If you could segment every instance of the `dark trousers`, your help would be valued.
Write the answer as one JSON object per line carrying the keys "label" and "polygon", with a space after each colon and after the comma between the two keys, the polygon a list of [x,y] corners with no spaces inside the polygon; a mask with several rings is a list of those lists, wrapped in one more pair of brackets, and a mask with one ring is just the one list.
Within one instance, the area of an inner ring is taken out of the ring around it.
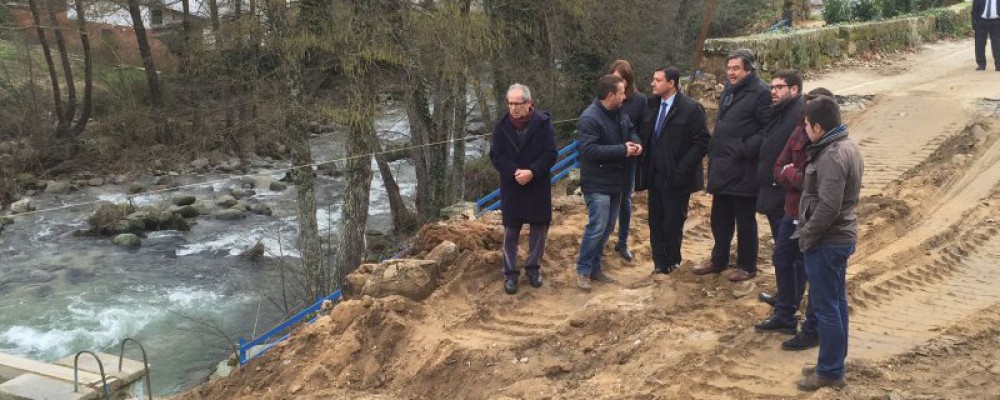
{"label": "dark trousers", "polygon": [[804,260],[809,283],[809,297],[816,317],[819,336],[819,352],[815,373],[830,379],[838,379],[843,377],[845,372],[844,364],[848,352],[849,318],[846,290],[846,271],[848,260],[855,250],[855,245],[820,245],[804,253]]}
{"label": "dark trousers", "polygon": [[[549,226],[544,224],[531,224],[528,241],[529,245],[529,251],[528,256],[525,262],[525,269],[527,274],[531,275],[540,273],[540,262],[545,250],[545,243]],[[517,264],[521,226],[515,227],[504,226],[503,258],[502,273],[507,278],[512,278],[516,279],[520,274]]]}
{"label": "dark trousers", "polygon": [[[682,259],[681,251],[684,224],[687,218],[690,195],[689,191],[680,193],[668,191],[664,185],[660,184],[649,187],[649,215],[648,220],[650,232],[650,239],[651,251],[655,269],[662,270],[670,270],[681,263]],[[659,182],[658,176],[652,176],[653,182]]]}
{"label": "dark trousers", "polygon": [[629,235],[633,204],[632,200],[635,178],[635,167],[634,164],[629,173],[629,177],[630,183],[625,189],[620,205],[618,229],[618,242],[615,249],[624,249],[628,247],[627,244]]}
{"label": "dark trousers", "polygon": [[772,259],[775,269],[775,275],[777,290],[777,297],[774,309],[774,317],[789,324],[796,322],[795,314],[802,300],[806,286],[807,278],[805,273],[803,255],[799,249],[798,240],[790,238],[796,227],[793,218],[787,216],[782,218],[778,228],[778,234],[775,238],[775,247]]}
{"label": "dark trousers", "polygon": [[987,64],[985,49],[988,37],[991,46],[992,54],[994,61],[994,67],[1000,70],[1000,19],[996,20],[983,20],[973,21],[974,34],[975,40],[975,57],[977,65],[984,68]]}
{"label": "dark trousers", "polygon": [[711,215],[711,224],[712,232],[715,243],[712,251],[711,262],[718,266],[727,266],[729,262],[729,251],[735,231],[738,236],[737,249],[737,266],[747,272],[755,272],[758,252],[758,230],[755,217],[756,198],[748,196],[737,196],[721,194],[715,194],[713,197]]}

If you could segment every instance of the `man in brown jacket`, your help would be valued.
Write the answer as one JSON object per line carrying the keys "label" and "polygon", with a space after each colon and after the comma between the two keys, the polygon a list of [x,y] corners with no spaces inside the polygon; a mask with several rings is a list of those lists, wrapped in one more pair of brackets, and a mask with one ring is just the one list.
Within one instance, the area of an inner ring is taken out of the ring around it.
{"label": "man in brown jacket", "polygon": [[805,172],[799,210],[799,226],[793,237],[797,237],[802,251],[809,285],[809,297],[817,322],[820,345],[817,366],[804,369],[805,378],[797,382],[800,390],[813,391],[826,386],[842,387],[846,384],[844,363],[848,348],[848,310],[846,290],[846,271],[848,260],[855,250],[857,233],[857,221],[855,210],[859,202],[863,171],[863,161],[858,147],[848,136],[846,126],[842,124],[838,104],[831,98],[823,96],[808,103],[804,110],[806,129],[811,144],[807,149],[809,159]]}

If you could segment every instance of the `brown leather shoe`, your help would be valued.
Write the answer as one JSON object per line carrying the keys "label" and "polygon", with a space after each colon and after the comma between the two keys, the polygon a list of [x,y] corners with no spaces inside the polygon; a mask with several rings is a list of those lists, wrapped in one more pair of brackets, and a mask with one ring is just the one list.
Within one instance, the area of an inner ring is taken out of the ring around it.
{"label": "brown leather shoe", "polygon": [[727,278],[732,282],[740,282],[748,280],[753,278],[757,275],[756,271],[750,272],[740,269],[738,269]]}
{"label": "brown leather shoe", "polygon": [[837,389],[842,388],[846,386],[846,381],[843,377],[838,379],[831,379],[820,376],[814,372],[814,373],[798,381],[797,386],[800,390],[812,392],[824,387],[831,387]]}
{"label": "brown leather shoe", "polygon": [[697,266],[692,269],[692,273],[698,275],[717,274],[723,272],[726,268],[723,266],[718,266],[710,262]]}

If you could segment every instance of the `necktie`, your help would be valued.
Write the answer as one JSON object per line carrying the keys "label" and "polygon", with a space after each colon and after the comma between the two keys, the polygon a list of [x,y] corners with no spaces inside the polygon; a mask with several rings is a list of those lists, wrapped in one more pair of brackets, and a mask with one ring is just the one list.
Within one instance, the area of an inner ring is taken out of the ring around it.
{"label": "necktie", "polygon": [[667,102],[661,102],[660,109],[657,118],[655,128],[655,134],[654,138],[657,139],[659,138],[664,122],[667,109]]}
{"label": "necktie", "polygon": [[998,17],[997,0],[985,0],[985,8],[981,18],[986,19],[997,19]]}

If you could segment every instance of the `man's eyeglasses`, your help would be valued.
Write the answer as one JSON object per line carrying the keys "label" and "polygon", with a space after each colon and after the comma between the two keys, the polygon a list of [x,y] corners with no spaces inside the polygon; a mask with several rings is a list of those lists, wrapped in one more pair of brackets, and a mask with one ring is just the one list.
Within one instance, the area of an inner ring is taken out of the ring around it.
{"label": "man's eyeglasses", "polygon": [[785,88],[789,87],[789,85],[782,85],[778,84],[780,85],[771,85],[770,88],[771,91],[780,91]]}

